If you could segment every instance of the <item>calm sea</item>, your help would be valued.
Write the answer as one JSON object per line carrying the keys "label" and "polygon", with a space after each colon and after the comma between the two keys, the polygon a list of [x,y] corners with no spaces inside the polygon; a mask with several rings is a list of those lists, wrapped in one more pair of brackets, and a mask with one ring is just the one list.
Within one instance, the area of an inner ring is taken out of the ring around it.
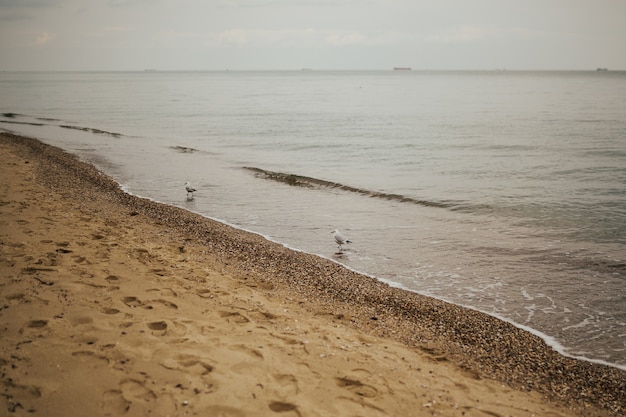
{"label": "calm sea", "polygon": [[[415,71],[157,72],[99,73],[0,73],[0,129],[31,135],[75,153],[117,179],[131,193],[181,207],[259,234],[289,247],[323,256],[394,285],[489,313],[534,332],[564,354],[626,368],[626,72],[445,72]],[[354,242],[339,254],[330,232],[338,228]],[[198,190],[189,201],[183,186],[189,180]]]}

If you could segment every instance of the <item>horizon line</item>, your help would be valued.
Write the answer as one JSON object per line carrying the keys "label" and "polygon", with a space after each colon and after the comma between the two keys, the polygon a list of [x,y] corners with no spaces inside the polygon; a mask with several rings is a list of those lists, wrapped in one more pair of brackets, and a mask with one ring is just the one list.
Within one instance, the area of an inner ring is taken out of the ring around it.
{"label": "horizon line", "polygon": [[0,73],[17,72],[127,72],[143,72],[147,73],[160,72],[351,72],[379,72],[386,71],[403,73],[410,72],[621,72],[626,71],[626,69],[610,69],[605,67],[601,67],[585,69],[543,69],[539,68],[533,69],[500,68],[478,68],[472,69],[468,68],[464,69],[460,68],[456,69],[448,68],[424,68],[402,67],[376,68],[324,68],[304,67],[302,68],[292,68],[274,69],[270,68],[246,69],[233,69],[229,68],[217,69],[161,69],[157,68],[135,69],[0,69]]}

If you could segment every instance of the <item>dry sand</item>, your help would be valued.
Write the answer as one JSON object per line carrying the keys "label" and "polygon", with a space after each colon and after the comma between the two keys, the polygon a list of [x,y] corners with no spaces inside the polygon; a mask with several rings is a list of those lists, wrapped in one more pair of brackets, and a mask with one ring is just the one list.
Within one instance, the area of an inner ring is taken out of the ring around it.
{"label": "dry sand", "polygon": [[64,152],[31,139],[0,133],[0,416],[17,416],[427,416],[618,416],[626,412],[626,371],[561,357],[533,335],[486,315],[393,288],[315,256],[294,252],[255,236],[178,209],[126,195],[109,178]]}

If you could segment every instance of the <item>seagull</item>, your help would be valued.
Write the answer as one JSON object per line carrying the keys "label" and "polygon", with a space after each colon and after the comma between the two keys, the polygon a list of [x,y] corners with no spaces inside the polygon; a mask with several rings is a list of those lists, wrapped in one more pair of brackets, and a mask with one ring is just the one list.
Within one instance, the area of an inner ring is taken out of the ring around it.
{"label": "seagull", "polygon": [[[187,192],[187,198],[193,199],[193,192],[197,191],[196,189],[191,186],[190,182],[186,182],[185,184],[185,188]],[[191,197],[190,195],[191,193]]]}
{"label": "seagull", "polygon": [[335,229],[332,233],[335,241],[338,245],[339,252],[340,251],[342,251],[342,245],[352,243],[352,242],[342,235],[339,231]]}

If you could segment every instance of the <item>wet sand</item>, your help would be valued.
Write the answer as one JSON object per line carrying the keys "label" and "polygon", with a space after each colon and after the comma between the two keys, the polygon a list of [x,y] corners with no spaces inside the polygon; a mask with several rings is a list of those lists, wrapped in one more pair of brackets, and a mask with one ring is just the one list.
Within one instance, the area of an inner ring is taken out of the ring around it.
{"label": "wet sand", "polygon": [[394,288],[319,257],[292,251],[254,235],[176,208],[127,195],[111,179],[71,155],[33,139],[0,133],[0,306],[0,415],[35,416],[208,416],[355,416],[400,415],[487,416],[617,416],[626,414],[626,371],[562,357],[536,336],[487,315]]}

